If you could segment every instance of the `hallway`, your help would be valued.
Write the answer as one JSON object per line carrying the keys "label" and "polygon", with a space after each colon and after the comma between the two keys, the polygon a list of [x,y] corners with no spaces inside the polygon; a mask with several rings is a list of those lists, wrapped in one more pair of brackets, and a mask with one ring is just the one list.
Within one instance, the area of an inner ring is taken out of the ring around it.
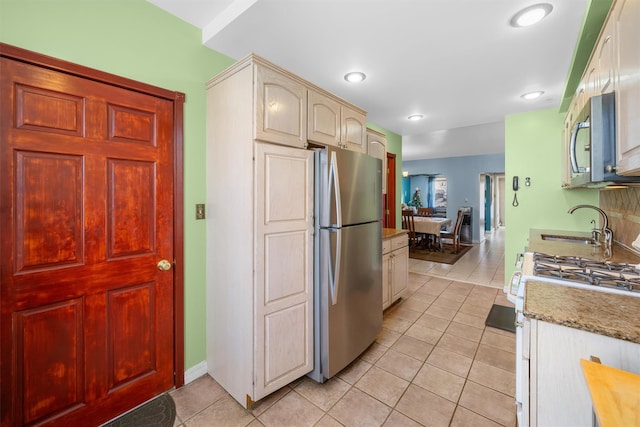
{"label": "hallway", "polygon": [[494,231],[485,233],[485,241],[473,246],[456,264],[452,265],[414,259],[409,260],[409,270],[413,272],[427,274],[434,277],[445,278],[502,289],[504,284],[504,266],[505,256],[504,251],[505,227],[500,227]]}

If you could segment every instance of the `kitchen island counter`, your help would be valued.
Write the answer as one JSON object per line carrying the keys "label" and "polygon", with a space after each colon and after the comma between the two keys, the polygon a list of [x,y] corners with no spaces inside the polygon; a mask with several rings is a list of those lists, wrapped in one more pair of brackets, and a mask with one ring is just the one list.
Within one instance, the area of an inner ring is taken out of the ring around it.
{"label": "kitchen island counter", "polygon": [[622,295],[593,290],[588,290],[531,280],[527,282],[524,312],[526,317],[590,332],[640,344],[640,323],[637,318],[640,311],[640,297]]}

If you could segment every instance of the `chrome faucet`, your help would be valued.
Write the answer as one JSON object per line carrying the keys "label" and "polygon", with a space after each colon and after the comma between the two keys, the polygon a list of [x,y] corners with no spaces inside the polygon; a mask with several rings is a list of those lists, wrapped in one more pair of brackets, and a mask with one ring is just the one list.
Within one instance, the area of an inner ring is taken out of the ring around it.
{"label": "chrome faucet", "polygon": [[603,237],[606,248],[610,251],[613,241],[613,231],[609,227],[609,221],[607,216],[605,212],[600,208],[595,206],[589,205],[576,205],[568,210],[568,213],[572,214],[576,210],[582,208],[589,208],[595,210],[601,214],[602,218],[602,228],[599,230],[594,230],[593,237],[597,240],[601,240]]}

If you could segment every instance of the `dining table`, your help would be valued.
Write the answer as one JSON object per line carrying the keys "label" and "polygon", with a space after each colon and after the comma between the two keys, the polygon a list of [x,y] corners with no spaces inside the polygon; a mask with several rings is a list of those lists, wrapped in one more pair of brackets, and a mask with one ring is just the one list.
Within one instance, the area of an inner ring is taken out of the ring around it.
{"label": "dining table", "polygon": [[424,233],[434,235],[440,237],[440,231],[442,227],[448,226],[452,223],[451,219],[446,218],[434,217],[428,217],[414,216],[414,227],[416,233]]}
{"label": "dining table", "polygon": [[441,228],[449,225],[453,222],[447,218],[414,216],[414,231],[417,233],[424,233],[428,236],[423,242],[423,246],[430,250],[442,250],[442,245],[438,244],[441,230]]}

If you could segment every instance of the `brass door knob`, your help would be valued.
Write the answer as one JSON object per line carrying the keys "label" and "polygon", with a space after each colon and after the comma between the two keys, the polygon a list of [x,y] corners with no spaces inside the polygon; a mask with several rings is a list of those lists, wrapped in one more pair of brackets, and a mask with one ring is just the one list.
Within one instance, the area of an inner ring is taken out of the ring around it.
{"label": "brass door knob", "polygon": [[158,269],[162,271],[166,271],[171,269],[172,265],[171,262],[165,259],[164,259],[160,261],[159,261],[157,265]]}

